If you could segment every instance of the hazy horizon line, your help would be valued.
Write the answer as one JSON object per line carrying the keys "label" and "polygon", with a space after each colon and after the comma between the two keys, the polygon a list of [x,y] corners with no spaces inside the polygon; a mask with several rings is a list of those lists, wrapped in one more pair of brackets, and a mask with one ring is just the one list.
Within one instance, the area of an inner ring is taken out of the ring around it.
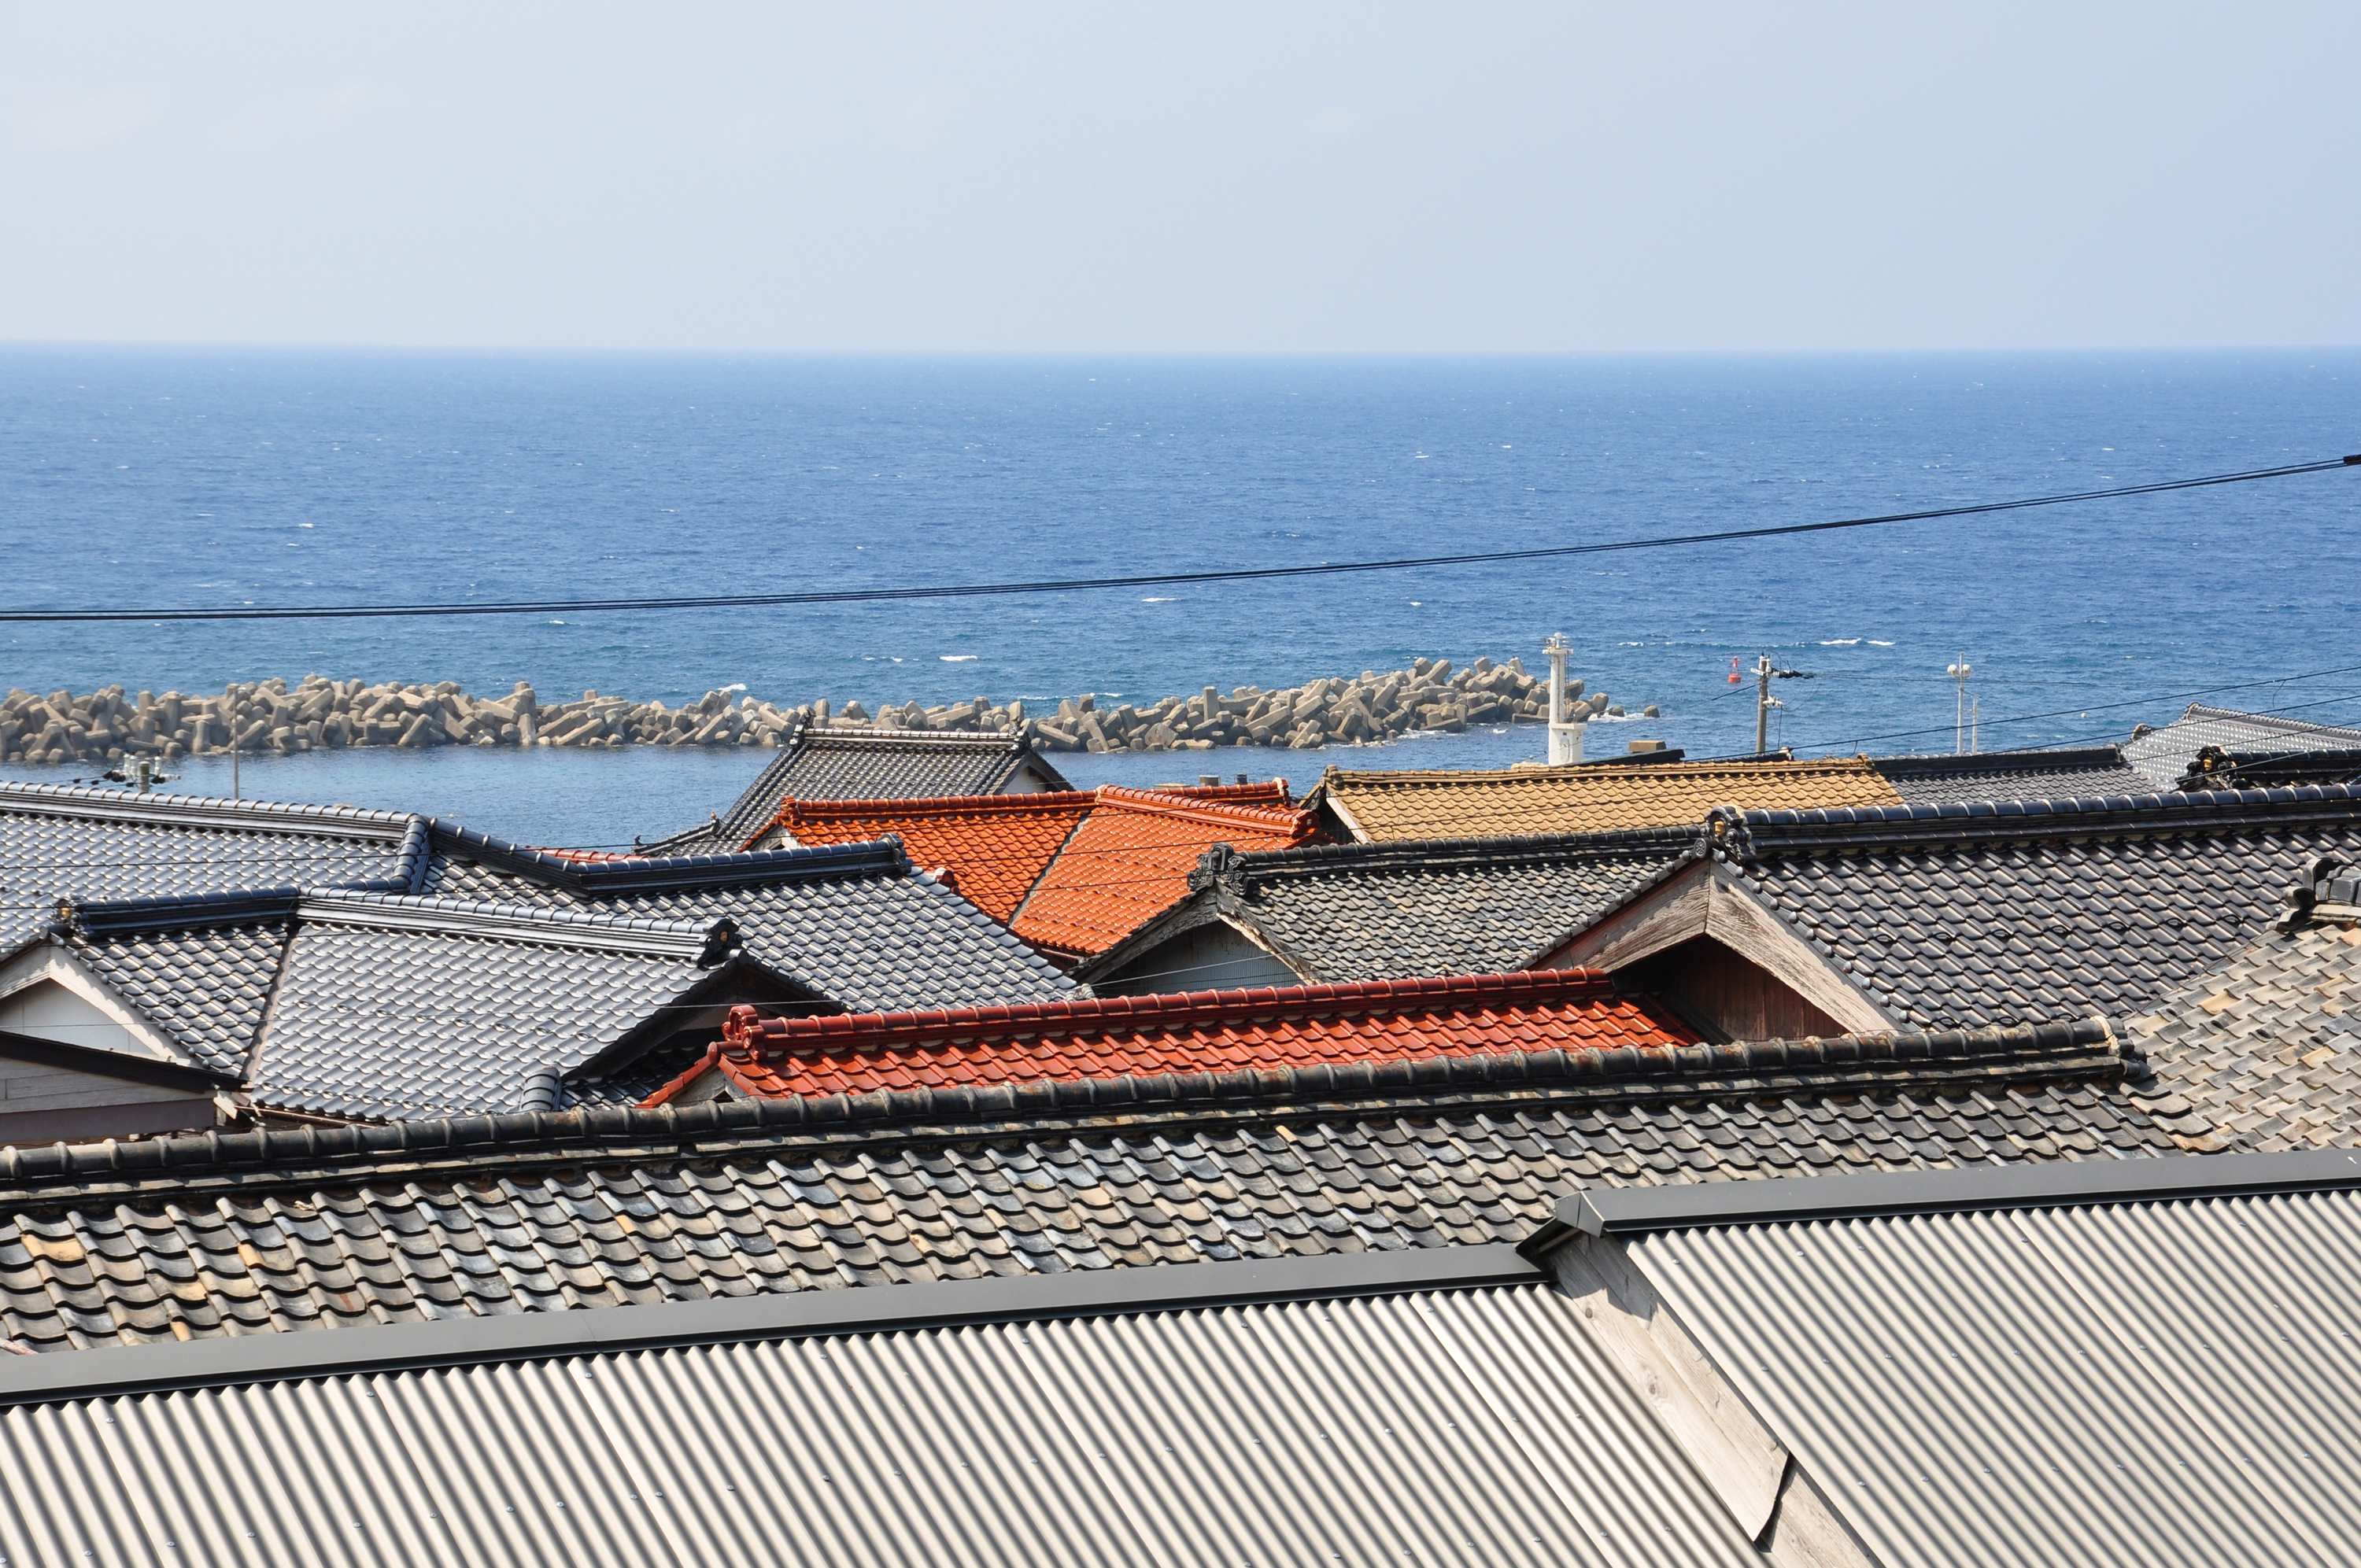
{"label": "hazy horizon line", "polygon": [[1063,359],[1108,358],[1186,360],[1374,359],[1872,358],[2125,355],[2142,356],[2335,353],[2361,350],[2361,342],[2287,343],[1845,347],[1469,348],[824,348],[432,344],[345,342],[0,338],[0,353],[44,350],[455,356],[475,355],[766,359]]}

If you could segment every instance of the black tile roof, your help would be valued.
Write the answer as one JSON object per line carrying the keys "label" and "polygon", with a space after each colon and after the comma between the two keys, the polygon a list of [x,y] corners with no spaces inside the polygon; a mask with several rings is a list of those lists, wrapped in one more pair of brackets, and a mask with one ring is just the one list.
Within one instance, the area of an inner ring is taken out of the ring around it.
{"label": "black tile roof", "polygon": [[[44,786],[0,785],[0,888],[6,891],[5,952],[53,941],[138,1009],[196,1066],[242,1080],[258,1108],[339,1117],[412,1117],[516,1108],[536,1072],[564,1074],[563,1098],[645,1094],[671,1076],[627,1059],[682,1011],[704,1008],[725,981],[763,1005],[874,1012],[1050,1000],[1072,992],[1071,982],[996,922],[911,867],[895,841],[725,855],[588,860],[523,848],[409,816]],[[722,975],[704,948],[724,926],[738,957]]]}
{"label": "black tile roof", "polygon": [[[707,1006],[726,980],[762,1004],[874,1012],[1049,1000],[1072,992],[1071,981],[956,894],[913,872],[895,841],[712,857],[581,861],[440,826],[403,827],[403,893],[271,886],[72,905],[64,919],[44,907],[32,938],[59,943],[146,1014],[199,1066],[243,1079],[258,1108],[338,1117],[414,1117],[516,1108],[533,1074],[552,1069],[566,1078],[566,1097],[643,1096],[672,1075],[626,1058],[673,1016]],[[724,977],[702,961],[719,927],[738,956]],[[247,857],[235,865],[259,877],[302,871],[295,861]]]}
{"label": "black tile roof", "polygon": [[1602,915],[1673,870],[1706,852],[1701,832],[1686,828],[1544,837],[1356,843],[1244,853],[1219,845],[1201,858],[1186,901],[1075,973],[1081,981],[1123,973],[1168,939],[1219,918],[1247,927],[1308,981],[1323,982],[1503,972],[1529,967]]}
{"label": "black tile roof", "polygon": [[2322,854],[2361,855],[2361,788],[2310,787],[2046,803],[2003,803],[1714,815],[1717,855],[1736,866],[1744,883],[1904,1027],[1981,1027],[2094,1014],[2119,1020],[2142,1012],[2218,961],[2271,920],[2285,891]]}
{"label": "black tile roof", "polygon": [[2361,782],[2361,748],[2296,751],[2228,752],[2210,744],[2201,750],[2175,787],[2184,791],[2279,787],[2304,784],[2349,784]]}
{"label": "black tile roof", "polygon": [[2156,789],[2174,789],[2193,761],[2207,745],[2227,751],[2255,753],[2361,748],[2361,730],[2271,714],[2251,713],[2192,703],[2180,719],[2157,729],[2144,728],[2123,745],[2125,761],[2143,773]]}
{"label": "black tile roof", "polygon": [[423,817],[351,808],[241,802],[98,788],[0,782],[0,955],[42,936],[57,904],[145,899],[263,888],[336,886],[408,893],[423,867],[427,830]]}
{"label": "black tile roof", "polygon": [[1002,926],[950,890],[913,871],[896,840],[719,855],[580,862],[437,824],[422,891],[441,895],[686,921],[734,920],[748,957],[811,994],[859,1013],[1055,1000],[1072,992],[1072,982]]}
{"label": "black tile roof", "polygon": [[1049,790],[1071,788],[1021,732],[970,733],[946,731],[818,729],[807,725],[794,731],[737,801],[709,822],[648,846],[654,853],[727,852],[745,844],[774,819],[785,800],[873,800],[998,794],[1028,766]]}
{"label": "black tile roof", "polygon": [[1351,1069],[1069,1083],[636,1112],[614,1110],[0,1152],[0,1323],[19,1344],[40,1349],[915,1281],[1520,1241],[1576,1188],[2006,1161],[2125,1157],[2175,1152],[2202,1127],[2175,1128],[2121,1092],[2121,1062],[2102,1030],[2089,1025],[1971,1036],[1907,1036],[1699,1048],[1677,1053],[1552,1054]]}
{"label": "black tile roof", "polygon": [[160,1029],[196,1063],[233,1078],[243,1079],[291,931],[289,917],[247,923],[174,927],[100,934],[66,932],[61,944]]}
{"label": "black tile roof", "polygon": [[2111,745],[2098,748],[2037,750],[1938,756],[1900,756],[1870,759],[1872,767],[1885,777],[1905,802],[1915,805],[1982,801],[2083,798],[2150,793],[2157,786],[2125,761],[2120,748]]}
{"label": "black tile roof", "polygon": [[423,898],[326,894],[302,899],[268,1029],[247,1071],[247,1091],[260,1107],[343,1118],[423,1118],[521,1107],[528,1081],[541,1069],[572,1075],[633,1038],[657,1031],[722,981],[730,935],[726,926]]}
{"label": "black tile roof", "polygon": [[50,938],[148,1017],[197,1064],[237,1080],[262,1112],[381,1119],[519,1109],[536,1071],[577,1076],[633,1042],[653,1042],[679,1026],[678,1013],[736,999],[831,1007],[741,959],[734,926],[725,919],[688,922],[546,907],[326,889],[86,905],[52,927]]}

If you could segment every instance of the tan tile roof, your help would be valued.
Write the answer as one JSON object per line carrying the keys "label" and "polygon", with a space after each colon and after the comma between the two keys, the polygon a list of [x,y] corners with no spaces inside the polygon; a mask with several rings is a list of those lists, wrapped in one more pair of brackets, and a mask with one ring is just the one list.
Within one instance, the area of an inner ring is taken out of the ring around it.
{"label": "tan tile roof", "polygon": [[1512,769],[1494,772],[1327,772],[1306,807],[1334,806],[1356,838],[1366,841],[1574,833],[1699,824],[1719,805],[1752,811],[1903,805],[1903,798],[1863,758],[1846,758],[1817,761]]}
{"label": "tan tile roof", "polygon": [[2177,1094],[2211,1125],[2224,1147],[2267,1151],[2361,1146],[2361,927],[2318,923],[2289,932],[2268,930],[2154,1012],[2128,1022],[2127,1048],[2144,1054],[2154,1075],[2151,1095]]}

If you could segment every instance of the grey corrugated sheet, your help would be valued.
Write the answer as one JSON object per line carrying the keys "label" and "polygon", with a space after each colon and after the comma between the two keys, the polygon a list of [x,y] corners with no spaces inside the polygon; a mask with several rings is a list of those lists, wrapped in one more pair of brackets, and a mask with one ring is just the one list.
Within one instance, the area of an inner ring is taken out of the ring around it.
{"label": "grey corrugated sheet", "polygon": [[2361,1552],[2361,1194],[2348,1191],[2015,1210],[1669,1231],[1630,1244],[1631,1255],[1881,1563],[1918,1564],[2352,1563]]}
{"label": "grey corrugated sheet", "polygon": [[1761,1560],[1555,1292],[1536,1284],[580,1355],[460,1368],[345,1376],[18,1407],[0,1415],[0,1556],[24,1563],[1754,1563]]}

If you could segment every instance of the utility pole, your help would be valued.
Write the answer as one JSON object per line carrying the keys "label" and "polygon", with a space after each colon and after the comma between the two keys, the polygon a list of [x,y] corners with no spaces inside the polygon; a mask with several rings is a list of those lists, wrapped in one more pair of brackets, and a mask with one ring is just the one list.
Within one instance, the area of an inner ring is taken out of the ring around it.
{"label": "utility pole", "polygon": [[1966,754],[1968,750],[1967,736],[1967,696],[1965,688],[1972,669],[1963,655],[1946,668],[1946,674],[1957,683],[1957,696],[1955,724],[1955,754]]}
{"label": "utility pole", "polygon": [[1771,708],[1784,705],[1770,696],[1770,682],[1774,671],[1767,654],[1760,654],[1755,672],[1758,683],[1757,729],[1755,751],[1757,755],[1767,754],[1768,715]]}

